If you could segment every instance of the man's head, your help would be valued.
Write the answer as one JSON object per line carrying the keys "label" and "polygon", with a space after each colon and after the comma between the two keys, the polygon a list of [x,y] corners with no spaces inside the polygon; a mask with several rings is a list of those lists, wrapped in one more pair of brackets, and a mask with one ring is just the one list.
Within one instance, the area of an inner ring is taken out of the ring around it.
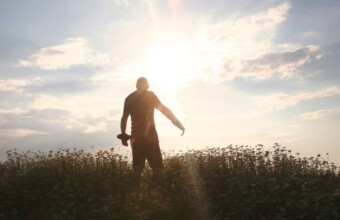
{"label": "man's head", "polygon": [[138,91],[143,91],[148,89],[149,87],[148,81],[145,77],[142,77],[138,78],[136,85],[136,87]]}

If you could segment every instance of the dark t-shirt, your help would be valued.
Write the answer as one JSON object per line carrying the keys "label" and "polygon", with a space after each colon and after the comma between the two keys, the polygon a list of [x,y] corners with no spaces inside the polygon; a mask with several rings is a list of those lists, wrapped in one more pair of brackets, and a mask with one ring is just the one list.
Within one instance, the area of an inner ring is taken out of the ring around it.
{"label": "dark t-shirt", "polygon": [[143,91],[141,92],[135,91],[128,96],[125,100],[124,107],[124,112],[129,114],[131,116],[131,120],[132,124],[131,129],[132,129],[131,134],[134,136],[148,136],[148,135],[156,132],[154,118],[154,108],[160,105],[160,101],[154,93],[150,91]]}

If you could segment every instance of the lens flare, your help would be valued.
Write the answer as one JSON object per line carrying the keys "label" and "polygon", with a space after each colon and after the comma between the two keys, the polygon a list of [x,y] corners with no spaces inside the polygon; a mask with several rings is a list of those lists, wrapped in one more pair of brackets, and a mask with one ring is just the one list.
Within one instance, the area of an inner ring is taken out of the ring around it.
{"label": "lens flare", "polygon": [[144,68],[144,75],[148,78],[151,83],[155,83],[166,87],[177,88],[181,86],[184,86],[198,76],[199,71],[195,62],[195,56],[193,53],[193,48],[190,48],[190,44],[186,43],[180,39],[177,39],[173,37],[163,37],[157,41],[148,48],[146,58],[142,61]]}
{"label": "lens flare", "polygon": [[168,6],[170,10],[175,11],[175,12],[179,10],[181,5],[181,0],[168,0]]}

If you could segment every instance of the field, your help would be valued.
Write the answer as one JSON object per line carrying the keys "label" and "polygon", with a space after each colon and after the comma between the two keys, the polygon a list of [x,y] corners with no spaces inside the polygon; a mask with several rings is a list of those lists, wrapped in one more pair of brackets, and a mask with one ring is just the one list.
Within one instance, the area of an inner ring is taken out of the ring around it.
{"label": "field", "polygon": [[137,188],[132,180],[133,171],[130,163],[113,149],[92,154],[79,150],[62,149],[56,152],[27,152],[7,151],[7,161],[0,164],[0,218],[5,219],[340,219],[340,178],[339,169],[333,164],[325,160],[319,155],[313,158],[305,158],[276,144],[268,151],[260,145],[254,147],[242,146],[197,150],[164,156],[163,181],[161,187],[154,187],[151,183],[152,170],[146,166],[141,185]]}

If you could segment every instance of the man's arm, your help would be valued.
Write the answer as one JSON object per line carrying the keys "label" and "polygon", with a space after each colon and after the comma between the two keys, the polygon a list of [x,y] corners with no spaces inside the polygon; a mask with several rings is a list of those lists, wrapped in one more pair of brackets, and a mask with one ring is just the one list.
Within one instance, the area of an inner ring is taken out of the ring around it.
{"label": "man's arm", "polygon": [[120,140],[121,138],[122,143],[124,146],[128,146],[128,142],[127,142],[129,138],[127,134],[125,133],[126,131],[127,120],[129,115],[128,113],[124,112],[122,117],[121,120],[121,134],[117,136]]}
{"label": "man's arm", "polygon": [[126,130],[127,122],[129,114],[125,112],[124,112],[121,119],[121,123],[120,125],[121,129],[121,133],[124,134],[125,134]]}
{"label": "man's arm", "polygon": [[159,102],[157,106],[156,107],[158,110],[170,120],[171,120],[173,124],[181,130],[182,130],[182,137],[185,131],[185,129],[183,125],[175,116],[171,111],[170,109],[169,109],[161,103]]}

